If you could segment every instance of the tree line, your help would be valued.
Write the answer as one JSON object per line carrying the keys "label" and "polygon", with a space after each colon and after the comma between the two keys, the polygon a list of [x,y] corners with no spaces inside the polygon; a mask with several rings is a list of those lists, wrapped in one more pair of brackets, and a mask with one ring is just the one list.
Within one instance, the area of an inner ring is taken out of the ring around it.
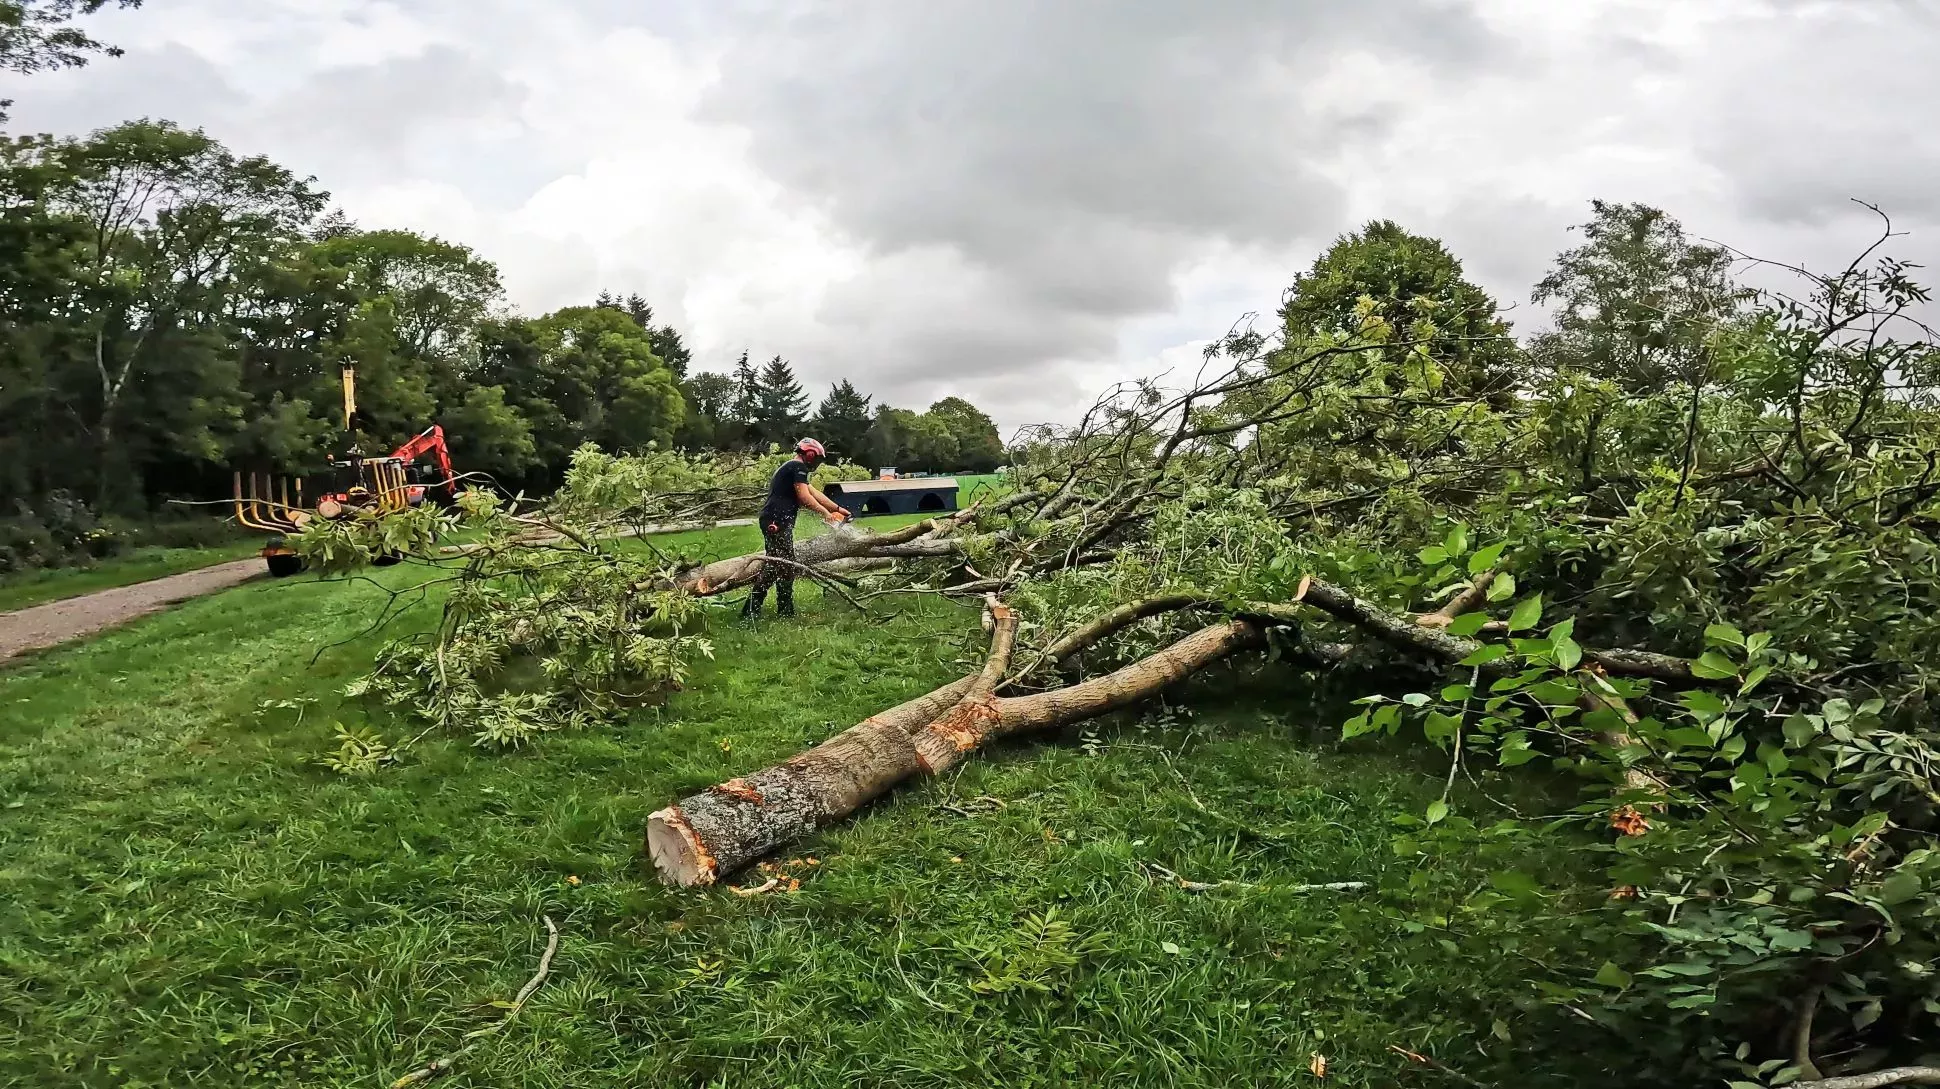
{"label": "tree line", "polygon": [[778,355],[757,368],[744,352],[731,373],[698,373],[685,382],[690,412],[680,442],[685,449],[733,450],[790,445],[804,433],[811,433],[836,456],[875,467],[893,466],[906,471],[946,471],[991,472],[1003,461],[1004,443],[993,420],[959,396],[943,398],[922,413],[873,403],[848,380],[837,381],[815,407],[787,361]]}
{"label": "tree line", "polygon": [[[207,499],[225,494],[235,468],[305,474],[352,447],[379,454],[435,422],[445,426],[457,464],[515,491],[556,487],[576,447],[589,442],[616,452],[673,444],[696,450],[756,450],[815,431],[837,458],[916,469],[989,471],[1001,460],[1002,445],[991,419],[958,397],[919,413],[872,403],[849,381],[838,382],[815,407],[781,356],[757,368],[744,356],[733,374],[690,373],[691,356],[678,330],[658,320],[644,298],[609,295],[532,318],[507,307],[497,267],[464,245],[401,230],[364,230],[331,208],[318,184],[266,158],[235,153],[201,131],[142,119],[74,139],[24,135],[0,142],[0,501],[37,508],[58,492],[110,512],[141,513],[170,498]],[[342,429],[340,374],[354,367],[358,412],[349,435]]]}

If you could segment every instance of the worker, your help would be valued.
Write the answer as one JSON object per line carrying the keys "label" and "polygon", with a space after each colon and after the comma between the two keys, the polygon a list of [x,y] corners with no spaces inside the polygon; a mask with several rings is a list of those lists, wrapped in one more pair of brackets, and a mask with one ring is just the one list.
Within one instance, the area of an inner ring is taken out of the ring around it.
{"label": "worker", "polygon": [[769,587],[775,586],[777,617],[794,616],[793,585],[796,573],[793,540],[797,514],[803,506],[817,512],[832,526],[840,526],[850,513],[809,485],[810,474],[826,457],[825,447],[813,438],[804,438],[795,446],[795,456],[781,465],[771,479],[767,499],[758,516],[763,535],[765,554],[786,562],[764,563],[741,615],[746,618],[758,618]]}

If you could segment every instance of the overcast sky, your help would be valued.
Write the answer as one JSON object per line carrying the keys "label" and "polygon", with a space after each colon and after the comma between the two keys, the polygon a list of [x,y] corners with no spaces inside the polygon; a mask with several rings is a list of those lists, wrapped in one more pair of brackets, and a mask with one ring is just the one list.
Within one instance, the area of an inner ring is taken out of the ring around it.
{"label": "overcast sky", "polygon": [[1912,235],[1897,250],[1920,260],[1940,253],[1940,0],[593,0],[150,0],[144,9],[91,20],[128,54],[75,72],[0,80],[18,130],[76,133],[136,116],[166,117],[313,175],[360,224],[414,229],[469,244],[500,265],[512,304],[531,313],[587,301],[601,289],[640,293],[686,334],[702,368],[726,369],[741,351],[789,357],[815,396],[841,376],[890,403],[917,408],[954,393],[985,407],[1005,426],[1070,418],[1106,383],[1194,362],[1199,347],[1247,311],[1271,312],[1283,287],[1333,238],[1376,216],[1443,238],[1526,332],[1542,323],[1526,295],[1594,198],[1657,203],[1701,234],[1766,257],[1824,265],[1869,242],[1873,224],[1848,198],[1877,201]]}

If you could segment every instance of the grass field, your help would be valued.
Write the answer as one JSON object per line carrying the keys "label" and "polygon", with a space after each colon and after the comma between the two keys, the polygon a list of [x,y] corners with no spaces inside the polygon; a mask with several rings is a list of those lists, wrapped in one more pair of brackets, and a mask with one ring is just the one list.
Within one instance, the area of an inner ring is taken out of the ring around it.
{"label": "grass field", "polygon": [[0,613],[96,591],[125,586],[253,555],[263,546],[260,538],[251,538],[217,546],[198,548],[144,547],[83,567],[38,570],[0,576]]}
{"label": "grass field", "polygon": [[[371,660],[379,639],[360,637],[383,593],[423,575],[401,566],[360,581],[254,583],[0,671],[0,1085],[65,1086],[378,1086],[457,1047],[465,1033],[494,1022],[537,963],[547,913],[565,935],[550,978],[513,1025],[469,1054],[445,1086],[1314,1085],[1313,1055],[1329,1057],[1328,1085],[1458,1085],[1397,1055],[1390,1045],[1430,1053],[1486,1083],[1565,1085],[1583,1033],[1530,1008],[1518,962],[1547,955],[1524,942],[1492,973],[1451,952],[1477,930],[1461,906],[1504,869],[1559,878],[1568,863],[1486,835],[1397,853],[1390,818],[1436,797],[1441,772],[1402,747],[1340,746],[1302,689],[1270,671],[1219,673],[1158,712],[987,754],[953,777],[903,790],[804,847],[791,866],[800,890],[751,897],[659,887],[637,850],[645,815],[680,795],[785,757],[874,712],[958,675],[980,652],[974,613],[926,600],[871,618],[806,589],[800,621],[746,627],[723,616],[712,625],[718,655],[669,706],[614,730],[550,736],[521,752],[481,752],[460,739],[431,739],[373,778],[341,778],[315,765],[340,720],[400,736],[402,727],[335,694]],[[756,546],[755,529],[743,527],[655,542],[723,555]],[[1152,879],[1142,864],[1250,885],[1197,894]],[[1368,881],[1365,892],[1294,892],[1293,884]],[[1398,922],[1395,905],[1413,905],[1429,923]],[[398,631],[432,622],[421,608]]]}

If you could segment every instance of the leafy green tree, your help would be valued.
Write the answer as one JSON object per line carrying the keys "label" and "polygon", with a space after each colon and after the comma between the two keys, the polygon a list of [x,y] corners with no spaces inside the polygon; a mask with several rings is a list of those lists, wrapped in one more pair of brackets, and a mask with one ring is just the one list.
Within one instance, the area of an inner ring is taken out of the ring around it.
{"label": "leafy green tree", "polygon": [[1291,288],[1279,312],[1288,338],[1370,334],[1377,325],[1391,355],[1413,352],[1433,363],[1450,393],[1504,395],[1520,380],[1520,356],[1494,298],[1464,277],[1461,264],[1440,241],[1408,232],[1393,221],[1379,220],[1337,240]]}
{"label": "leafy green tree", "polygon": [[537,322],[523,317],[486,320],[479,329],[479,353],[473,381],[500,389],[507,405],[525,423],[533,447],[526,471],[499,477],[507,487],[536,492],[556,487],[583,436],[559,402],[569,388],[564,376],[552,374],[547,364],[546,335]]}
{"label": "leafy green tree", "polygon": [[847,379],[834,384],[816,411],[811,426],[819,440],[823,442],[833,456],[859,461],[867,456],[867,438],[871,424],[870,397],[862,395]]}
{"label": "leafy green tree", "polygon": [[67,313],[86,233],[81,222],[52,214],[46,199],[48,192],[66,182],[58,157],[50,153],[51,138],[0,139],[0,510],[11,510],[16,502],[26,502],[60,485],[46,471],[63,458],[83,455],[64,436],[73,429],[58,388],[64,371],[79,368],[79,359],[68,348],[79,340]]}
{"label": "leafy green tree", "polygon": [[644,298],[636,293],[621,297],[603,290],[597,298],[595,305],[623,312],[633,319],[649,336],[656,354],[678,377],[685,378],[692,358],[679,332],[671,325],[654,325],[654,311]]}
{"label": "leafy green tree", "polygon": [[1678,220],[1651,206],[1592,201],[1593,219],[1573,229],[1582,232],[1584,244],[1564,252],[1532,293],[1533,302],[1556,304],[1554,327],[1533,340],[1531,352],[1551,369],[1575,369],[1609,381],[1629,392],[1656,391],[1668,384],[1701,382],[1706,366],[1708,337],[1746,303],[1747,295],[1731,279],[1732,256],[1724,248],[1690,242]]}
{"label": "leafy green tree", "polygon": [[916,469],[914,443],[917,414],[908,410],[883,405],[878,407],[865,439],[864,447],[867,452],[868,461],[876,467],[894,466],[899,468]]}
{"label": "leafy green tree", "polygon": [[954,463],[946,468],[977,473],[992,472],[1002,463],[1004,448],[1000,433],[990,417],[962,398],[947,397],[931,405],[926,415],[941,422],[954,440],[955,450]]}
{"label": "leafy green tree", "polygon": [[909,441],[913,468],[926,472],[948,471],[958,463],[960,452],[959,441],[948,420],[926,413],[914,417]]}
{"label": "leafy green tree", "polygon": [[[140,415],[127,413],[123,401],[136,384],[152,394],[157,385],[173,380],[180,395],[209,402],[203,416],[234,392],[235,376],[206,369],[199,384],[194,377],[198,359],[205,360],[227,313],[229,296],[248,271],[270,260],[320,212],[328,196],[264,157],[239,157],[200,131],[147,121],[126,123],[56,149],[72,179],[47,193],[51,209],[87,224],[87,235],[75,261],[74,309],[96,380],[90,404],[74,406],[99,454],[98,497],[125,499],[126,477],[140,455],[130,445],[147,436],[169,445],[170,433],[153,429],[160,415],[151,398]],[[178,453],[207,453],[206,435],[175,444]]]}
{"label": "leafy green tree", "polygon": [[687,407],[686,417],[677,441],[681,448],[692,451],[726,449],[729,437],[725,431],[725,422],[735,395],[735,382],[729,377],[715,372],[700,372],[684,379],[681,384]]}
{"label": "leafy green tree", "polygon": [[736,393],[736,386],[733,378],[714,372],[702,372],[689,378],[686,383],[690,403],[700,415],[712,420],[724,419],[731,410]]}
{"label": "leafy green tree", "polygon": [[600,307],[575,307],[560,310],[534,323],[543,353],[542,368],[552,377],[551,398],[579,442],[593,442],[611,451],[640,449],[651,443],[668,446],[684,417],[684,403],[675,377],[652,352],[649,338],[629,317]]}

